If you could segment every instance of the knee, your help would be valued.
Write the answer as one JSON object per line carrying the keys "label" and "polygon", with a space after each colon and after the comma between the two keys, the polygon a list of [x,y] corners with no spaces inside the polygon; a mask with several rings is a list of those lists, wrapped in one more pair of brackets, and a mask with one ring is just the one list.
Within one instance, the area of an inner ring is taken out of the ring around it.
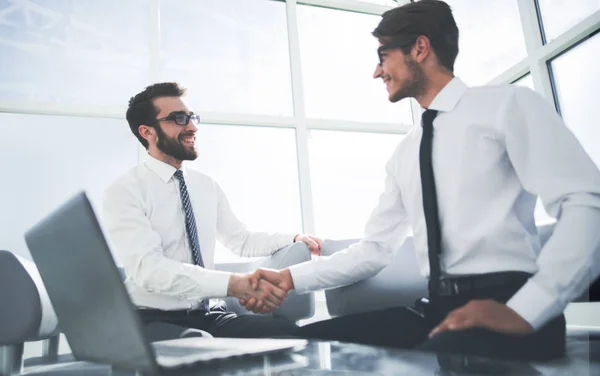
{"label": "knee", "polygon": [[283,318],[273,318],[271,325],[269,325],[268,333],[265,333],[265,337],[280,337],[278,338],[289,336],[295,336],[299,328],[295,323],[287,319]]}

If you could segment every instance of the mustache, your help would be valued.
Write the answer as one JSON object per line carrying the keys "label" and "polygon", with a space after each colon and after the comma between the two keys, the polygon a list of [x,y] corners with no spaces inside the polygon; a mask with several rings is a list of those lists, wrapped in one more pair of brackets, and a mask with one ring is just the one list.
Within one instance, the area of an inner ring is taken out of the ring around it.
{"label": "mustache", "polygon": [[194,138],[195,134],[194,132],[184,132],[186,133],[181,133],[178,137],[178,138],[181,142],[183,139],[184,138],[189,136]]}

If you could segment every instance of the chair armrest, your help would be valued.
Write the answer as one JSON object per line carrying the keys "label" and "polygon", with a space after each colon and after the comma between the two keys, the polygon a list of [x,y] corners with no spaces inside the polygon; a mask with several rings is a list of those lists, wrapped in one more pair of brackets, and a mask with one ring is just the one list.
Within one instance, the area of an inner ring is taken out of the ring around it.
{"label": "chair armrest", "polygon": [[[311,260],[310,251],[305,243],[295,243],[279,250],[271,256],[258,260],[248,262],[236,263],[227,263],[215,264],[215,269],[217,270],[241,273],[247,273],[252,272],[259,268],[283,269],[292,265]],[[300,295],[291,290],[286,300],[272,314],[277,317],[283,317],[288,319],[294,321],[311,317],[314,313],[315,308],[314,293],[304,294]],[[236,298],[226,298],[227,310],[240,314],[253,314],[242,306]]]}
{"label": "chair armrest", "polygon": [[[410,236],[399,249],[395,252],[393,261],[376,275],[368,279],[346,286],[325,291],[327,307],[331,317],[377,310],[399,306],[411,306],[416,299],[428,295],[427,288],[427,281],[419,272],[419,268],[414,250],[413,240]],[[322,247],[322,255],[331,255],[346,248],[359,240],[343,240],[339,241],[325,240]]]}

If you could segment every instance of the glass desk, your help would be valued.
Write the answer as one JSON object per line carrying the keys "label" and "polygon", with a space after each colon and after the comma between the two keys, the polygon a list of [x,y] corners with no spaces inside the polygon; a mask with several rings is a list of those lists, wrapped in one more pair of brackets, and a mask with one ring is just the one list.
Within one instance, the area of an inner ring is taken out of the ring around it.
{"label": "glass desk", "polygon": [[[593,376],[600,375],[600,340],[592,341],[585,339],[569,339],[567,357],[550,362],[540,363],[528,363],[505,361],[471,357],[436,354],[335,342],[322,342],[312,341],[302,350],[289,354],[273,355],[251,359],[241,359],[225,363],[199,367],[175,373],[177,375],[270,375],[286,376],[333,375],[441,375],[570,375]],[[24,370],[24,375],[70,375],[103,376],[112,374],[109,366],[75,361],[70,355],[62,357],[58,363],[46,365],[36,365],[34,359],[27,361]]]}

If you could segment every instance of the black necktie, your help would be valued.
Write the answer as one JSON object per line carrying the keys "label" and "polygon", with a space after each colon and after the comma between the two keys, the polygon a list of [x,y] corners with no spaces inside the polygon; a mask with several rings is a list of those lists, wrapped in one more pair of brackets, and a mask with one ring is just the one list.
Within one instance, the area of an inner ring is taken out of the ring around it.
{"label": "black necktie", "polygon": [[437,110],[426,110],[422,116],[422,123],[423,133],[420,148],[420,167],[423,205],[427,231],[428,252],[430,269],[429,287],[430,293],[435,292],[436,286],[441,274],[440,260],[439,257],[441,250],[441,233],[439,219],[436,189],[432,163],[433,121],[437,115]]}

